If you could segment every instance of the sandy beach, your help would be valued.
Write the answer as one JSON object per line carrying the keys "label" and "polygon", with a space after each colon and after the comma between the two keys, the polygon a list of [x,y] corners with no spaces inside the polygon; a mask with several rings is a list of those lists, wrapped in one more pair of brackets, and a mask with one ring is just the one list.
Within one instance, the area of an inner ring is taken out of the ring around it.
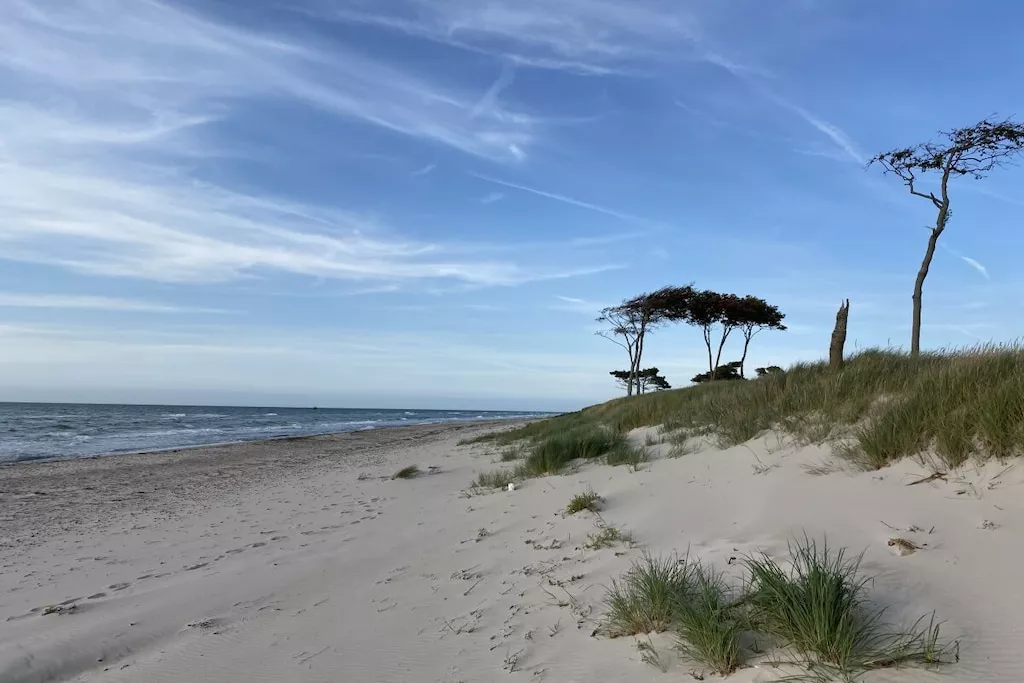
{"label": "sandy beach", "polygon": [[[872,473],[810,471],[829,457],[825,447],[795,447],[773,434],[725,451],[702,445],[681,458],[669,458],[666,443],[649,448],[655,459],[638,471],[589,463],[570,474],[526,480],[514,491],[467,491],[474,474],[500,466],[492,446],[458,446],[458,441],[500,426],[443,425],[0,468],[0,681],[4,683],[77,682],[432,681],[634,681],[691,680],[703,672],[675,655],[671,636],[651,637],[668,674],[642,662],[635,638],[610,639],[599,633],[606,587],[644,553],[687,552],[729,572],[747,552],[784,556],[789,539],[805,533],[864,554],[863,569],[876,577],[871,595],[891,607],[886,617],[899,624],[935,610],[948,636],[960,640],[960,662],[935,672],[910,668],[872,673],[868,681],[1024,681],[1016,647],[1024,636],[1018,569],[1024,559],[1024,478],[1019,468],[991,463],[915,485],[928,471],[910,461]],[[564,514],[569,497],[590,487],[604,498],[601,514]],[[586,538],[604,524],[631,532],[634,542],[590,550]],[[761,664],[739,670],[728,681],[775,681],[781,671]],[[891,537],[911,539],[921,549],[904,557],[891,552]],[[394,471],[414,463],[424,472],[411,480],[391,480]],[[637,444],[658,433],[650,429],[632,433]]]}

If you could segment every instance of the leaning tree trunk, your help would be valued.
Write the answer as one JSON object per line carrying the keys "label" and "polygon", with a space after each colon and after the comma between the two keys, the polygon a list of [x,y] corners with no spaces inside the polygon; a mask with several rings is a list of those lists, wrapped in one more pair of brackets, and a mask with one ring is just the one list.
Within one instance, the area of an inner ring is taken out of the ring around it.
{"label": "leaning tree trunk", "polygon": [[911,355],[917,357],[920,353],[920,342],[922,322],[922,301],[923,285],[928,273],[936,248],[937,242],[945,227],[949,215],[948,206],[943,206],[939,211],[936,227],[931,230],[925,255],[915,280],[914,290],[912,298],[913,304]]}
{"label": "leaning tree trunk", "polygon": [[849,300],[845,299],[836,316],[836,324],[831,336],[830,353],[830,368],[835,371],[841,370],[843,366],[844,347],[847,335],[847,329],[849,310]]}

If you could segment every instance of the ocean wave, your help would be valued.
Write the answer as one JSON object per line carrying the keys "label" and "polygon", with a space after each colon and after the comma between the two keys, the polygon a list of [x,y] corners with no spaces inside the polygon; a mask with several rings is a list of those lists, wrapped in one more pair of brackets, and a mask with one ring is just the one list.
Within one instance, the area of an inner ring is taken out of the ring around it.
{"label": "ocean wave", "polygon": [[270,438],[350,432],[435,423],[449,423],[501,418],[505,419],[542,417],[550,414],[489,411],[433,410],[299,410],[282,413],[266,408],[225,408],[223,413],[213,407],[151,406],[83,406],[68,412],[67,406],[54,406],[55,410],[47,415],[36,406],[22,414],[19,406],[5,409],[0,405],[0,419],[7,418],[8,426],[0,429],[0,462],[24,459],[58,459],[197,446],[208,444],[241,442]]}

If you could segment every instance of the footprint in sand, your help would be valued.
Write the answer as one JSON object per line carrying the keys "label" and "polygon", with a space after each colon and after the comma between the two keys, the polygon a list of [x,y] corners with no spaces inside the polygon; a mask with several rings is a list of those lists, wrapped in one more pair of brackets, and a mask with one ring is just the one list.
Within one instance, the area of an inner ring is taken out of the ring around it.
{"label": "footprint in sand", "polygon": [[92,600],[99,599],[103,598],[107,596],[107,593],[103,592],[100,592],[93,594],[86,597],[87,600]]}
{"label": "footprint in sand", "polygon": [[107,588],[110,590],[117,591],[121,591],[131,587],[132,584],[127,582],[118,583],[112,584]]}

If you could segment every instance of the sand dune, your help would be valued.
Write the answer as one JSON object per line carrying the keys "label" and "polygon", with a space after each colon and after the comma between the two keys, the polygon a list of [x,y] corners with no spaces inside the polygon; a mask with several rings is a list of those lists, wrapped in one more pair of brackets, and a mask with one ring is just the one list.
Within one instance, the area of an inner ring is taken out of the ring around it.
{"label": "sand dune", "polygon": [[[634,638],[607,639],[598,632],[606,586],[644,552],[689,551],[727,571],[749,551],[784,555],[788,539],[805,532],[865,554],[864,569],[877,577],[872,594],[892,608],[888,618],[901,622],[936,610],[948,634],[961,640],[961,662],[938,673],[909,669],[871,674],[866,681],[1022,681],[1024,674],[1015,646],[1024,640],[1018,570],[1024,555],[1024,472],[993,464],[912,486],[926,471],[911,463],[874,473],[810,475],[806,467],[828,458],[825,449],[791,447],[774,435],[726,451],[707,448],[678,459],[658,459],[637,472],[589,464],[573,474],[529,480],[516,490],[474,494],[464,491],[476,471],[494,468],[495,453],[483,446],[457,447],[457,440],[488,427],[450,425],[95,460],[0,468],[3,534],[0,556],[0,682],[9,683],[52,681],[242,682],[277,681],[639,681],[684,680],[700,669],[676,656],[667,635],[650,639],[669,668],[668,675],[642,662]],[[635,543],[590,550],[585,541],[603,522],[632,532]],[[568,498],[590,486],[605,499],[602,514],[563,515]],[[728,681],[774,681],[781,672],[765,665],[739,670]],[[406,464],[439,468],[410,480],[392,480],[389,475]],[[893,535],[913,540],[922,549],[901,557],[887,545]]]}

